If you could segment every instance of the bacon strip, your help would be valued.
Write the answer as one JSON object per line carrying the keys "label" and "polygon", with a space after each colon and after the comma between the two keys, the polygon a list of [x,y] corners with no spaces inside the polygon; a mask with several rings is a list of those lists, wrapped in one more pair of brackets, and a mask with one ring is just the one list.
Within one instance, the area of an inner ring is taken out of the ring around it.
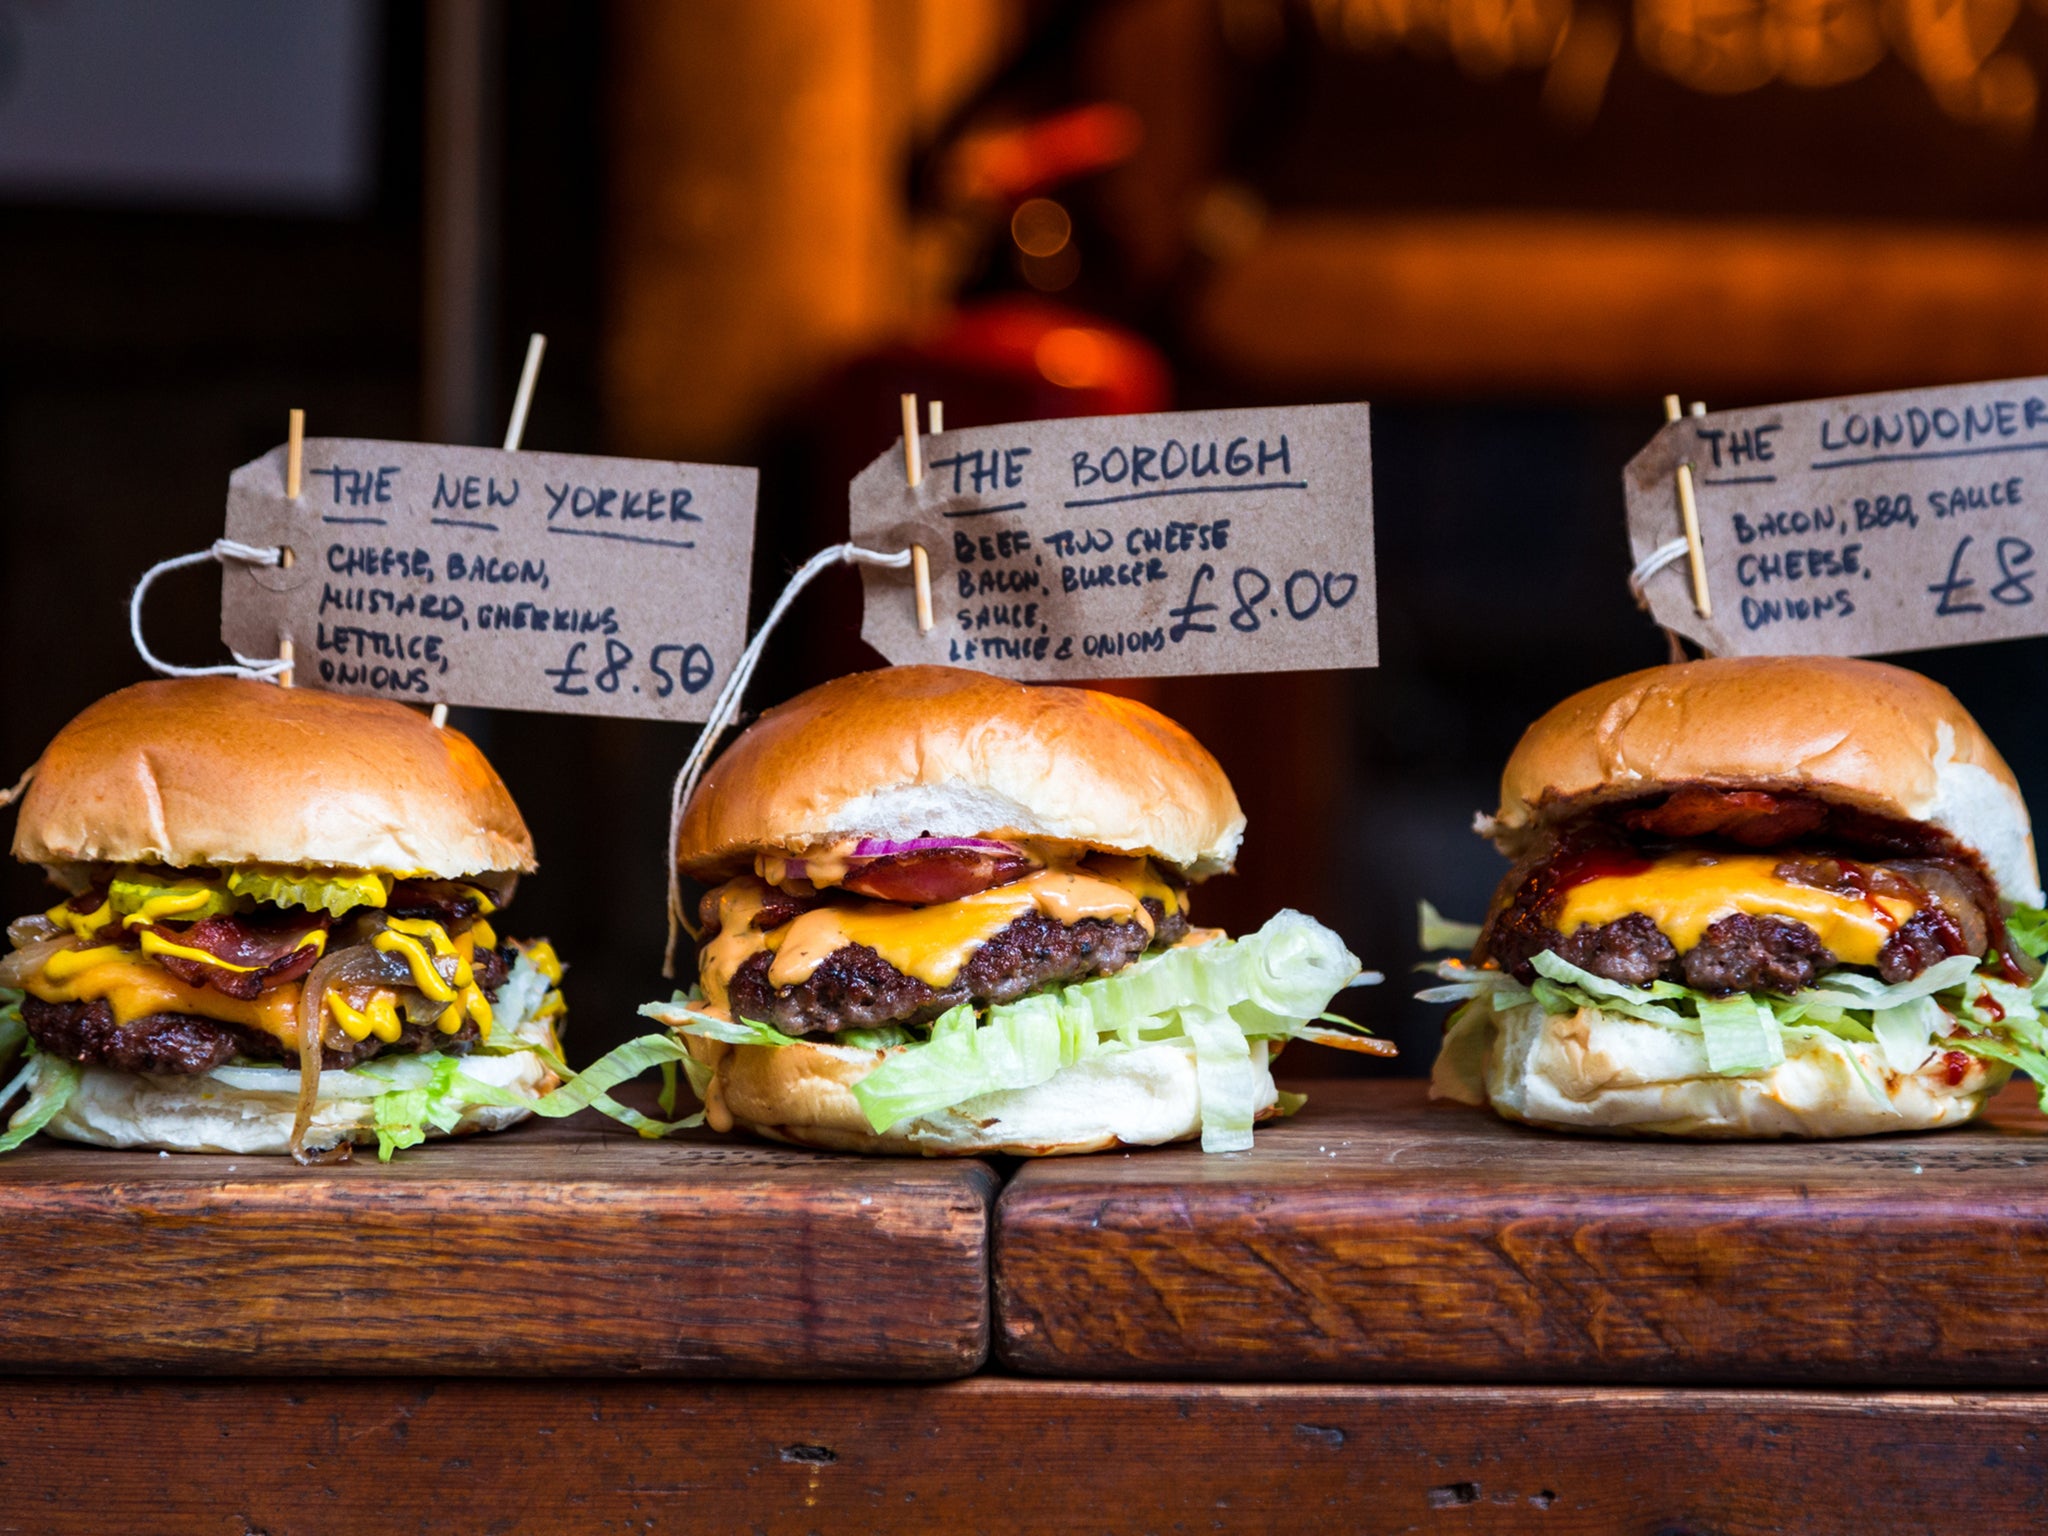
{"label": "bacon strip", "polygon": [[218,916],[188,925],[164,923],[144,926],[168,942],[205,952],[233,966],[255,967],[251,970],[230,969],[181,956],[159,955],[152,957],[170,974],[192,985],[208,987],[244,1001],[304,976],[321,956],[320,946],[295,942],[313,930],[328,931],[332,920],[325,914],[290,913],[260,920],[234,916]]}
{"label": "bacon strip", "polygon": [[1032,873],[1038,867],[1024,856],[969,848],[935,848],[876,858],[850,869],[841,883],[845,889],[883,901],[914,905],[943,903],[1016,881]]}
{"label": "bacon strip", "polygon": [[1686,839],[1717,836],[1747,847],[1772,847],[1792,842],[1816,830],[1828,819],[1826,804],[1810,799],[1750,790],[1723,790],[1692,784],[1674,791],[1659,806],[1627,810],[1621,820],[1633,830],[1657,836]]}

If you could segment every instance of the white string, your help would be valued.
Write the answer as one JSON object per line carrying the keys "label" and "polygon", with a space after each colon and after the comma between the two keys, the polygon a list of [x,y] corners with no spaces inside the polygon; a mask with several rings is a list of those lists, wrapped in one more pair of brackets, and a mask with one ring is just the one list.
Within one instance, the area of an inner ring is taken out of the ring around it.
{"label": "white string", "polygon": [[1688,554],[1689,546],[1685,537],[1680,536],[1658,547],[1638,562],[1629,574],[1628,585],[1639,604],[1645,604],[1644,585],[1650,577]]}
{"label": "white string", "polygon": [[683,813],[717,745],[737,717],[743,697],[768,639],[796,597],[820,573],[836,564],[862,564],[901,569],[911,564],[910,550],[888,553],[867,549],[849,542],[821,550],[797,570],[734,666],[673,786],[667,849],[668,881],[668,938],[664,958],[664,976],[673,976],[677,934],[684,918],[676,853]]}
{"label": "white string", "polygon": [[168,662],[153,654],[143,638],[142,609],[147,592],[157,578],[172,571],[214,561],[235,560],[257,565],[276,566],[282,562],[282,549],[253,546],[225,538],[217,540],[209,549],[164,560],[149,568],[132,591],[130,605],[131,637],[138,654],[155,672],[172,677],[193,677],[223,675],[273,681],[291,669],[293,663],[287,660],[250,657],[231,650],[236,663],[204,667],[187,667]]}

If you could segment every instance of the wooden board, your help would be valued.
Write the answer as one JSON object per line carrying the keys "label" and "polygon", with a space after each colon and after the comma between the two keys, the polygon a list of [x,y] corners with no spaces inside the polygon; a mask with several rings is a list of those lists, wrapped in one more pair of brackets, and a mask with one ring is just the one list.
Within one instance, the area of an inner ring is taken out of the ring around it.
{"label": "wooden board", "polygon": [[748,1531],[1134,1532],[1180,1530],[1501,1533],[1795,1533],[2038,1530],[2048,1518],[2048,1398],[1604,1389],[1108,1385],[984,1378],[938,1387],[394,1381],[195,1383],[0,1382],[1,1531],[318,1536],[333,1533]]}
{"label": "wooden board", "polygon": [[1017,1173],[997,1205],[995,1286],[998,1357],[1024,1372],[1078,1376],[1244,1379],[1567,1381],[2048,1385],[2048,1128],[2024,1085],[2006,1090],[1987,1124],[1941,1134],[1820,1143],[1661,1143],[1564,1136],[1512,1126],[1482,1111],[1426,1103],[1420,1082],[1312,1083],[1309,1106],[1292,1121],[1260,1129],[1251,1153],[1208,1157],[1191,1148],[1032,1163]]}
{"label": "wooden board", "polygon": [[588,1115],[350,1165],[303,1169],[282,1158],[175,1156],[69,1147],[40,1139],[0,1164],[0,1371],[178,1373],[649,1373],[696,1376],[945,1378],[970,1373],[986,1357],[987,1217],[997,1178],[980,1162],[831,1158],[697,1135],[653,1144]]}

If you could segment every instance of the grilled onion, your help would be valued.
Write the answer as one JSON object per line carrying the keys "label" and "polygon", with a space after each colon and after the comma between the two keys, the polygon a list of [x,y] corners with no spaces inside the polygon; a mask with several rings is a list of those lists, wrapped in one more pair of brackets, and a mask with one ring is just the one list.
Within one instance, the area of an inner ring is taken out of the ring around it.
{"label": "grilled onion", "polygon": [[320,1154],[307,1152],[303,1144],[317,1100],[322,1058],[326,997],[329,991],[353,985],[410,980],[410,972],[402,960],[363,944],[329,952],[308,974],[302,988],[297,1010],[297,1041],[300,1058],[300,1085],[290,1145],[294,1159],[303,1163],[322,1159]]}
{"label": "grilled onion", "polygon": [[31,941],[0,960],[0,987],[22,989],[28,980],[38,973],[55,953],[76,947],[82,947],[80,941],[67,934]]}
{"label": "grilled onion", "polygon": [[7,935],[11,943],[18,949],[36,942],[64,934],[66,930],[43,914],[33,914],[16,919],[7,926]]}

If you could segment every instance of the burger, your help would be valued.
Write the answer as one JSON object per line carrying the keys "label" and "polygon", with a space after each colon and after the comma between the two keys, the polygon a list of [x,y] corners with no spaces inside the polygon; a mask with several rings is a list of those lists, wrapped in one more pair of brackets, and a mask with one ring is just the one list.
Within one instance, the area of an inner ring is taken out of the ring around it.
{"label": "burger", "polygon": [[27,1055],[0,1105],[25,1090],[0,1151],[40,1132],[94,1145],[333,1158],[374,1140],[384,1158],[429,1136],[496,1129],[520,1120],[559,1079],[560,968],[548,944],[502,941],[493,921],[535,859],[528,832],[504,785],[472,742],[399,703],[209,676],[140,684],[97,702],[61,730],[32,770],[14,838],[15,857],[41,865],[64,894],[52,907],[9,924],[0,1044]]}
{"label": "burger", "polygon": [[698,988],[641,1011],[674,1029],[709,1123],[814,1147],[864,1152],[1060,1154],[1200,1137],[1207,1151],[1249,1147],[1253,1124],[1286,1104],[1269,1071],[1273,1052],[1290,1038],[1360,1039],[1325,1012],[1336,992],[1361,978],[1359,963],[1329,929],[1289,911],[1238,941],[1192,923],[1189,887],[1233,866],[1245,820],[1221,767],[1185,730],[1145,705],[1095,691],[1022,685],[966,670],[914,665],[842,677],[766,713],[714,764],[682,812],[674,853],[680,873],[702,884]]}
{"label": "burger", "polygon": [[1906,670],[1858,659],[1711,659],[1637,672],[1570,697],[1530,727],[1505,767],[1499,810],[1479,825],[1515,863],[1496,893],[1467,964],[1447,963],[1431,999],[1459,1002],[1434,1070],[1433,1092],[1536,1125],[1576,1131],[1743,1138],[1840,1136],[1952,1126],[1970,1120],[2017,1066],[2048,1084],[2040,958],[2048,942],[2028,813],[2012,773],[1975,721],[1948,691]]}

